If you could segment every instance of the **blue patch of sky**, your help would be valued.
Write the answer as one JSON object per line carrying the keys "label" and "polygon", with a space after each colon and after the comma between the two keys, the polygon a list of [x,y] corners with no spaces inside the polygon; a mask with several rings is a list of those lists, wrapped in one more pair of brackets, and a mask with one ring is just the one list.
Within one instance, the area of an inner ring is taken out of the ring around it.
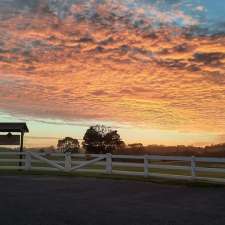
{"label": "blue patch of sky", "polygon": [[[125,1],[131,10],[139,7],[145,9],[146,5],[152,5],[156,7],[160,11],[166,13],[173,13],[173,9],[177,8],[195,20],[198,21],[198,25],[196,27],[196,32],[201,33],[207,34],[221,33],[225,33],[225,0],[145,0],[131,1],[125,0]],[[188,26],[179,16],[174,15],[173,24],[183,27]],[[152,12],[146,10],[146,15],[152,16]]]}

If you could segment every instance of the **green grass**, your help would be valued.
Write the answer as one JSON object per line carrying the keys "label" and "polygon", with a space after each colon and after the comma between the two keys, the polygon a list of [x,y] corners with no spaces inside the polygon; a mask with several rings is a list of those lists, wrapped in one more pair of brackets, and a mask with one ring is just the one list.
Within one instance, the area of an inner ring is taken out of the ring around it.
{"label": "green grass", "polygon": [[[159,169],[151,168],[150,170],[149,168],[149,173],[156,173],[172,175],[178,175],[191,176],[191,171],[178,170],[170,169]],[[143,168],[137,168],[125,166],[113,166],[113,170],[121,171],[136,172],[144,172]],[[196,172],[197,176],[205,177],[220,178],[225,178],[225,173],[221,173],[203,172]],[[99,165],[93,165],[89,166],[83,168],[85,169],[90,169],[101,170],[105,170],[105,166]],[[48,164],[40,162],[41,163],[35,162],[37,163],[32,163],[32,165],[34,168],[35,170],[35,167],[52,167],[48,165]],[[2,162],[1,161],[0,166],[18,166],[18,163],[13,163],[15,162],[10,163]],[[159,163],[162,164],[164,163]]]}
{"label": "green grass", "polygon": [[194,181],[196,182],[191,181],[179,180],[160,178],[147,178],[134,176],[118,175],[111,175],[100,173],[79,172],[67,173],[59,171],[48,171],[50,172],[42,171],[34,171],[4,170],[0,170],[0,176],[34,176],[53,177],[57,177],[74,178],[79,177],[84,178],[105,179],[109,179],[127,181],[142,182],[146,182],[158,184],[171,185],[179,185],[191,187],[195,187],[216,188],[224,188],[225,185],[222,184],[210,183],[202,181]]}
{"label": "green grass", "polygon": [[[113,176],[113,178],[122,177],[130,180],[130,179],[146,181],[146,178],[140,177],[131,176],[113,175],[108,175],[82,172],[65,173],[61,172],[39,172],[35,171],[29,172],[19,171],[18,174],[34,174],[39,173],[43,175],[47,174],[47,175],[52,173],[58,175],[58,174],[66,176],[77,176],[77,174],[84,176],[98,177],[98,176],[110,178]],[[189,176],[191,175],[191,171],[178,170],[158,169],[149,169],[149,173],[156,173],[172,175],[180,175]],[[152,161],[149,163],[154,164],[168,165],[185,166],[190,166],[190,162],[174,161]],[[201,172],[197,172],[197,176],[203,177],[218,178],[224,178],[225,180],[225,173],[217,173]],[[126,166],[113,166],[113,170],[125,171],[134,172],[143,172],[143,168],[138,168]],[[218,168],[225,168],[225,163],[202,163],[198,162],[197,166],[202,167],[213,168],[211,167]],[[85,169],[96,169],[105,170],[105,166],[99,165],[93,165],[85,167]],[[36,162],[31,164],[33,165],[31,166],[42,167],[49,167],[46,163],[42,162]],[[56,156],[47,156],[48,159],[53,160],[64,161],[64,157]],[[17,166],[18,164],[19,163],[11,162],[13,163],[0,162],[0,166]],[[20,156],[16,156],[10,155],[12,156],[0,156],[1,159],[18,159],[19,157]],[[0,169],[0,174],[9,173],[17,173],[17,171],[1,171]],[[125,159],[124,164],[127,162],[131,162],[131,160],[126,160]],[[139,160],[138,162],[142,163],[143,161]],[[81,160],[81,158],[77,158],[77,160]],[[63,164],[59,164],[63,166],[65,165]],[[122,162],[124,161],[119,161]],[[160,180],[162,179],[161,177]]]}
{"label": "green grass", "polygon": [[[153,169],[149,169],[149,173],[157,173],[164,174],[177,175],[181,175],[190,176],[192,172],[188,171],[179,170],[175,170],[169,169],[171,170],[165,169],[155,169],[151,168]],[[144,172],[143,168],[136,168],[125,166],[113,166],[113,170],[121,171],[136,172]],[[220,174],[218,173],[213,175],[213,173],[198,173],[198,176],[207,176],[212,177],[225,178],[225,174]],[[105,170],[105,166],[99,165],[92,165],[84,168],[85,169],[86,169]],[[52,167],[48,165],[48,164],[40,162],[41,163],[32,163],[32,166],[35,167]],[[1,164],[0,162],[0,166],[16,166],[19,164],[17,163],[10,163],[2,162]]]}

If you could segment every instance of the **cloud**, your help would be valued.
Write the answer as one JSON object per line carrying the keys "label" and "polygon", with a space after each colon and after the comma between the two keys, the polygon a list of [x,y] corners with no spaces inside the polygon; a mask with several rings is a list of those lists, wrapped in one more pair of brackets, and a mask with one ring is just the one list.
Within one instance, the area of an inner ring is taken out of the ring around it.
{"label": "cloud", "polygon": [[195,7],[196,12],[197,11],[200,11],[201,12],[206,10],[204,6],[203,5],[199,5]]}
{"label": "cloud", "polygon": [[215,65],[223,63],[220,61],[225,59],[225,53],[221,52],[211,52],[213,53],[209,52],[211,53],[196,53],[194,56],[194,60],[198,61],[199,62],[203,62],[205,64]]}
{"label": "cloud", "polygon": [[137,125],[160,129],[185,130],[197,130],[223,132],[225,125],[225,90],[224,81],[225,59],[225,36],[221,34],[213,34],[201,35],[193,30],[193,25],[197,25],[196,29],[200,29],[201,23],[193,13],[183,1],[168,1],[166,9],[157,1],[125,1],[91,1],[65,0],[33,1],[20,1],[20,6],[14,1],[1,3],[0,17],[0,109],[14,114],[46,119],[77,120],[95,120],[125,122]]}
{"label": "cloud", "polygon": [[96,96],[104,96],[108,94],[103,90],[97,90],[90,93],[93,95]]}

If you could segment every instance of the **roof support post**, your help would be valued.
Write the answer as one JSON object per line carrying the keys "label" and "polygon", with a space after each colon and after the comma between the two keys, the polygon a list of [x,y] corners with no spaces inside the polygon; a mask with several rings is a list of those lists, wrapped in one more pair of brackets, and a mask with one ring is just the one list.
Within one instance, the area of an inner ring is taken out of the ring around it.
{"label": "roof support post", "polygon": [[[19,157],[21,161],[23,159],[23,155],[21,154],[23,151],[23,141],[24,137],[24,133],[22,130],[21,134],[21,138],[20,151],[20,157]],[[23,166],[22,165],[22,163],[20,160],[19,162],[19,167]]]}

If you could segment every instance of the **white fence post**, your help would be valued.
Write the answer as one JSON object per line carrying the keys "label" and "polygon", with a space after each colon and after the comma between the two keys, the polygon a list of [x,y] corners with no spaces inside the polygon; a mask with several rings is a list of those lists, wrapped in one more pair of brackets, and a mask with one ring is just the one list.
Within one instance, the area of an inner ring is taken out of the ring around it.
{"label": "white fence post", "polygon": [[[24,153],[14,152],[4,152],[0,151],[0,170],[16,169],[28,171],[33,169],[43,171],[52,171],[56,170],[70,172],[81,169],[82,172],[89,172],[100,173],[104,172],[108,174],[115,174],[135,176],[150,177],[153,175],[160,178],[173,179],[192,180],[193,182],[200,180],[212,183],[220,183],[225,184],[225,179],[217,176],[218,173],[225,174],[225,168],[213,166],[213,167],[204,166],[198,167],[198,162],[213,163],[225,163],[225,158],[198,157],[192,156],[172,156],[146,155],[142,156],[132,155],[111,155],[110,153],[106,154],[92,154],[88,155],[82,154],[60,153],[44,154],[30,151],[30,152],[25,151]],[[22,168],[10,164],[18,162],[18,157],[21,153],[24,157],[22,162],[24,166]],[[178,164],[171,165],[163,162],[166,161],[185,162],[185,165],[176,165]],[[105,166],[105,168],[98,169],[90,168],[82,169],[96,163],[96,165]],[[162,172],[167,169],[177,171],[176,174],[167,175]],[[198,176],[198,172],[209,173],[212,175],[202,177]],[[35,165],[33,161],[47,164],[47,166]],[[115,159],[129,159],[131,162],[124,162],[118,161]],[[59,161],[48,157],[49,155],[55,157],[60,157]],[[121,167],[123,168],[113,171],[113,166]],[[72,159],[77,158],[76,165],[73,165]],[[152,170],[156,169],[159,171],[155,174],[151,174]],[[181,171],[188,171],[190,175],[187,175]],[[85,158],[88,160],[79,160],[79,158]],[[157,160],[155,164],[151,162]],[[186,165],[187,162],[190,165]],[[140,168],[143,171],[139,171]]]}
{"label": "white fence post", "polygon": [[144,155],[144,177],[148,177],[148,155]]}
{"label": "white fence post", "polygon": [[106,156],[106,173],[111,174],[112,174],[112,154],[111,153],[107,153]]}
{"label": "white fence post", "polygon": [[68,172],[70,171],[72,166],[71,165],[72,163],[71,158],[71,154],[72,153],[68,152],[66,153],[65,154],[65,171]]}
{"label": "white fence post", "polygon": [[195,156],[192,156],[191,159],[191,173],[192,179],[195,179],[196,175],[196,165]]}
{"label": "white fence post", "polygon": [[26,152],[25,157],[25,170],[27,171],[31,170],[32,166],[31,168],[31,156],[30,152]]}

